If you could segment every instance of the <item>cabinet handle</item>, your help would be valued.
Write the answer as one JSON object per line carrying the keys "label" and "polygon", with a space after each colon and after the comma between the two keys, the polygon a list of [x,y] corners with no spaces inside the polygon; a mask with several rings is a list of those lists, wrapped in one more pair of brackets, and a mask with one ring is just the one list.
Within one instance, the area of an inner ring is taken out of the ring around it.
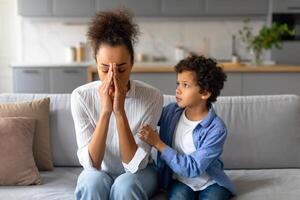
{"label": "cabinet handle", "polygon": [[77,70],[63,70],[64,73],[79,73],[79,71]]}
{"label": "cabinet handle", "polygon": [[38,74],[40,72],[37,70],[25,70],[22,72],[29,74]]}
{"label": "cabinet handle", "polygon": [[300,10],[300,6],[294,6],[292,7],[288,7],[288,10]]}

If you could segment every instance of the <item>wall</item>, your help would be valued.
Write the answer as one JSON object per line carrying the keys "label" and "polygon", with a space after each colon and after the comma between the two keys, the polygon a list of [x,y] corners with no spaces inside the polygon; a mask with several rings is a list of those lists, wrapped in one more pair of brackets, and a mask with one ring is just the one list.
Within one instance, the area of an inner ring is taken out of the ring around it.
{"label": "wall", "polygon": [[11,69],[8,65],[13,61],[18,61],[21,56],[21,42],[20,35],[21,37],[20,30],[20,20],[17,15],[17,0],[0,0],[0,93],[7,92],[12,92],[12,76]]}
{"label": "wall", "polygon": [[[182,45],[189,49],[197,53],[204,52],[205,46],[207,47],[207,54],[217,59],[226,60],[230,59],[231,53],[231,48],[232,34],[237,34],[238,30],[242,27],[242,19],[229,19],[225,20],[221,18],[215,19],[200,19],[137,19],[141,33],[140,37],[135,49],[137,53],[145,53],[151,56],[164,56],[170,61],[174,60],[174,48],[178,45]],[[36,62],[43,62],[56,63],[65,61],[65,48],[75,45],[81,41],[85,42],[86,38],[87,24],[66,24],[59,22],[37,22],[23,21],[22,25],[23,33],[23,55],[22,60],[29,63]],[[239,52],[243,59],[248,59],[249,55],[245,50],[245,45],[238,43]],[[257,19],[253,21],[254,32],[267,22]]]}

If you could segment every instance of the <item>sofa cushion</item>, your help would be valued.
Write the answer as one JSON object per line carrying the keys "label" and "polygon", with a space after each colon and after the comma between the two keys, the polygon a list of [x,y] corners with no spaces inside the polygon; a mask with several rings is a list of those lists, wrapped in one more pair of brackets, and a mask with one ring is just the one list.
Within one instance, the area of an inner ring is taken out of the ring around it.
{"label": "sofa cushion", "polygon": [[[270,95],[268,96],[246,96],[224,97],[219,97],[214,105],[216,112],[224,121],[228,129],[228,134],[224,149],[223,157],[226,169],[251,169],[274,168],[295,168],[300,167],[300,158],[299,154],[300,150],[300,98],[296,95]],[[165,96],[165,104],[176,101],[174,96]]]}
{"label": "sofa cushion", "polygon": [[34,134],[36,125],[36,120],[31,118],[17,118],[13,117],[5,118],[0,117],[0,179],[0,185],[25,185],[40,184],[41,182],[40,176],[33,157],[33,150],[32,152]]}
{"label": "sofa cushion", "polygon": [[225,171],[232,181],[236,188],[237,192],[237,196],[231,200],[279,200],[283,199],[288,200],[294,200],[299,199],[300,193],[299,182],[300,184],[300,169],[265,169],[261,170],[231,170]]}
{"label": "sofa cushion", "polygon": [[74,124],[71,113],[70,100],[70,94],[0,94],[0,103],[9,102],[30,101],[43,98],[50,97],[50,142],[52,153],[53,162],[54,166],[80,166],[76,153],[77,151],[77,147],[75,131]]}
{"label": "sofa cushion", "polygon": [[76,167],[58,167],[60,168],[55,167],[52,171],[44,171],[40,172],[43,181],[43,185],[25,186],[0,186],[0,199],[7,200],[74,200],[74,193],[77,181],[78,176],[82,170],[82,168]]}
{"label": "sofa cushion", "polygon": [[49,106],[50,98],[46,98],[33,101],[23,102],[12,103],[4,102],[0,101],[0,117],[30,117],[36,119],[36,130],[34,135],[33,148],[33,152],[35,161],[39,170],[52,170],[53,166],[49,140]]}

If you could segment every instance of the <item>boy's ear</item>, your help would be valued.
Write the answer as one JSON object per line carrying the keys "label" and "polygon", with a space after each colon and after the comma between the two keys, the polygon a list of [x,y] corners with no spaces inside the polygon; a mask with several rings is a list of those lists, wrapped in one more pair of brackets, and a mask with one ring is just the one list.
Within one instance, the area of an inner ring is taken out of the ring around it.
{"label": "boy's ear", "polygon": [[201,97],[203,100],[207,100],[211,95],[211,92],[209,92],[205,90],[201,93]]}

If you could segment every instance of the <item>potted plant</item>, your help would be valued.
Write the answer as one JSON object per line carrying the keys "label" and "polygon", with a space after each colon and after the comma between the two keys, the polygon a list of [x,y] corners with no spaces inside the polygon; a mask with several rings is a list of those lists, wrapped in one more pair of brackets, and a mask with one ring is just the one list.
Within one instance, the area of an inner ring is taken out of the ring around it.
{"label": "potted plant", "polygon": [[274,23],[269,27],[265,25],[261,28],[258,35],[254,35],[253,32],[253,28],[254,27],[250,26],[250,21],[251,20],[247,19],[245,20],[244,21],[244,26],[239,30],[239,34],[242,41],[242,42],[246,43],[247,47],[248,51],[249,50],[253,57],[252,57],[251,61],[253,65],[258,65],[262,64],[262,52],[265,50],[271,49],[273,47],[280,49],[282,48],[282,39],[281,39],[283,35],[288,35],[292,36],[295,35],[295,31],[289,28],[287,24],[280,24]]}

